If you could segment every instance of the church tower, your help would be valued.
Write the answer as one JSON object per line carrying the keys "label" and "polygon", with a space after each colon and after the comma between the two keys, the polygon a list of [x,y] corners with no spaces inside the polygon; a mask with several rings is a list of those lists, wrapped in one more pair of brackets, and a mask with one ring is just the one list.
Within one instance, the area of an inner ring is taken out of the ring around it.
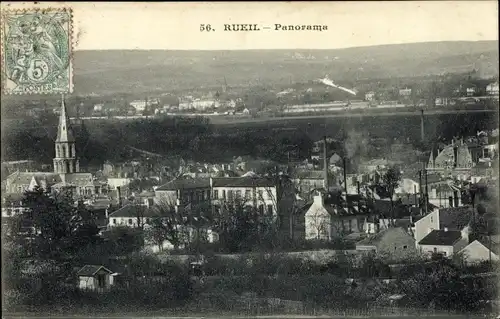
{"label": "church tower", "polygon": [[76,152],[75,139],[70,124],[63,96],[62,100],[61,109],[59,120],[57,138],[55,142],[55,157],[53,160],[54,168],[54,172],[59,174],[74,173],[79,172],[79,162],[76,156]]}

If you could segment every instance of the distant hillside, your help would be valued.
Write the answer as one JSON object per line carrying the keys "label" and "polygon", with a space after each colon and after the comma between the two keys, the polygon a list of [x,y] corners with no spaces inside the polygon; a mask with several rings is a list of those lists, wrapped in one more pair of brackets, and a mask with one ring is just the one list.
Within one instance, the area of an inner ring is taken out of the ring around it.
{"label": "distant hillside", "polygon": [[166,51],[162,50],[146,51],[75,51],[74,64],[75,88],[76,94],[101,94],[127,92],[170,91],[168,90],[201,87],[219,87],[225,76],[229,86],[241,86],[263,84],[287,84],[291,82],[304,82],[328,74],[332,79],[353,81],[360,79],[419,76],[446,73],[459,73],[478,69],[483,76],[488,77],[498,75],[498,41],[482,41],[478,42],[440,42],[377,46],[330,50],[266,50],[244,51]]}

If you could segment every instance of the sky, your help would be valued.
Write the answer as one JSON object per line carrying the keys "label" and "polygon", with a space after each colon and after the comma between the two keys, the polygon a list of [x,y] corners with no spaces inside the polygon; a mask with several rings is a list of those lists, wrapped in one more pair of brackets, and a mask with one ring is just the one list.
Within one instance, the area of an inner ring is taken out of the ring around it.
{"label": "sky", "polygon": [[[74,10],[74,50],[143,49],[198,50],[277,49],[332,49],[363,46],[434,41],[465,41],[498,40],[498,1],[429,1],[389,2],[302,2],[298,3],[276,2],[266,3],[262,2],[170,3],[68,3]],[[224,23],[255,23],[273,28],[276,22],[283,25],[294,24],[328,25],[328,31],[284,31],[264,30],[257,32],[223,32]],[[209,32],[200,32],[200,24],[209,24],[217,31]],[[65,5],[57,3],[43,3],[38,6],[55,7]],[[22,5],[2,3],[2,8]]]}

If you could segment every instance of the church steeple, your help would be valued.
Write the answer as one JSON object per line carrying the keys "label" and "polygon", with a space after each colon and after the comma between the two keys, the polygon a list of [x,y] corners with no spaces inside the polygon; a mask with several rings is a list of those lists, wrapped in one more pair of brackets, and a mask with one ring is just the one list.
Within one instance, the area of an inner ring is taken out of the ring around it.
{"label": "church steeple", "polygon": [[75,139],[72,130],[64,99],[62,95],[61,108],[59,119],[57,138],[55,142],[55,158],[53,159],[54,167],[54,172],[62,174],[67,173],[74,173],[79,172],[79,162],[76,156],[76,152]]}
{"label": "church steeple", "polygon": [[64,99],[64,96],[62,96],[60,116],[59,117],[58,131],[57,138],[56,142],[63,143],[71,142],[74,143],[75,141],[72,130],[71,130],[69,117],[67,111]]}

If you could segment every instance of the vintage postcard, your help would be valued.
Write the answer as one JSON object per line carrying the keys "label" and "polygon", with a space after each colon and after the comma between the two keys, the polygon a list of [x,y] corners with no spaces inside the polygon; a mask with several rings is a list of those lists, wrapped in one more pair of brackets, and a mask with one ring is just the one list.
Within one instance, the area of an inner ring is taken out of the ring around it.
{"label": "vintage postcard", "polygon": [[500,269],[498,1],[164,2],[7,2],[1,2],[1,108],[2,318],[72,317],[213,318],[347,318],[421,317],[498,318],[498,273]]}

